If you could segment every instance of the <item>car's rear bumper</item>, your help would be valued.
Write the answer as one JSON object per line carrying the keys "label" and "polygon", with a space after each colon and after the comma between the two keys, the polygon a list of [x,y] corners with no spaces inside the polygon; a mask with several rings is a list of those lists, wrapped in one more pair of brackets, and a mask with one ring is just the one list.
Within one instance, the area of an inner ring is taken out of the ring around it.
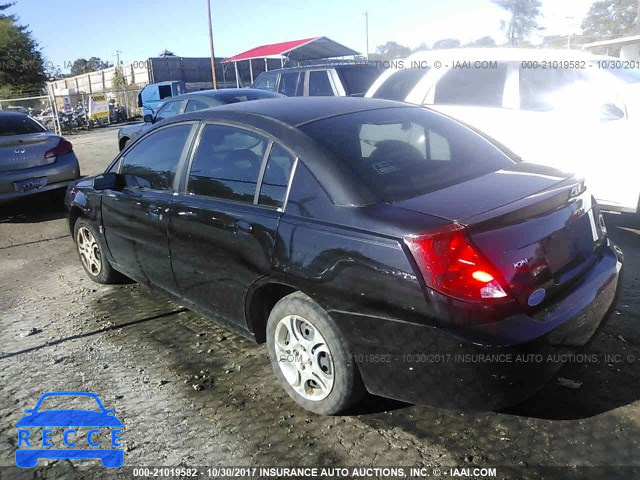
{"label": "car's rear bumper", "polygon": [[[18,170],[0,172],[0,202],[3,202],[47,191],[65,187],[70,183],[80,177],[80,170],[78,160],[74,152],[60,156],[52,164],[36,167]],[[23,191],[17,191],[15,187],[15,182],[21,182],[33,179],[41,179],[46,178],[46,183],[41,187]]]}
{"label": "car's rear bumper", "polygon": [[330,312],[349,341],[367,388],[371,393],[408,402],[451,408],[491,410],[516,404],[532,395],[581,347],[585,345],[601,325],[615,298],[623,257],[611,247],[607,247],[596,264],[573,290],[555,303],[532,315],[518,315],[499,322],[455,332],[410,322],[369,317],[342,312]]}

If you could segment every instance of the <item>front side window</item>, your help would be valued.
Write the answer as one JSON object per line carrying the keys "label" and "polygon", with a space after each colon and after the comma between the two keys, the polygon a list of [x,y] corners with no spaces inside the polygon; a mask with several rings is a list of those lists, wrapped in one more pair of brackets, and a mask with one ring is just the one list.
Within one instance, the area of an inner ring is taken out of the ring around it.
{"label": "front side window", "polygon": [[288,184],[295,158],[293,155],[278,144],[274,144],[269,156],[262,182],[259,197],[259,204],[278,208],[283,207]]}
{"label": "front side window", "polygon": [[420,79],[427,73],[428,69],[410,68],[399,70],[389,76],[373,95],[373,98],[377,98],[400,101],[405,101],[409,94],[417,84]]}
{"label": "front side window", "polygon": [[434,98],[434,104],[467,105],[493,107],[502,107],[507,68],[507,64],[497,64],[497,68],[456,68],[451,70],[440,79],[436,86]]}
{"label": "front side window", "polygon": [[156,122],[161,120],[170,118],[181,113],[182,101],[171,101],[173,102],[168,102],[162,106],[159,110],[156,115]]}
{"label": "front side window", "polygon": [[178,164],[192,127],[189,123],[167,127],[156,131],[142,139],[128,151],[122,162],[121,173],[125,176],[126,187],[144,187],[157,190],[171,190]]}
{"label": "front side window", "polygon": [[261,136],[243,129],[222,125],[206,125],[203,130],[199,145],[192,162],[187,189],[188,193],[247,203],[253,203],[259,174],[268,140]]}
{"label": "front side window", "polygon": [[328,72],[323,70],[324,71],[309,71],[309,96],[333,96],[334,94],[330,79],[329,80]]}
{"label": "front side window", "polygon": [[256,81],[252,86],[252,88],[270,90],[275,91],[276,89],[277,74],[273,73],[264,73],[259,76]]}
{"label": "front side window", "polygon": [[185,113],[192,112],[200,110],[209,108],[214,105],[211,105],[201,100],[193,99],[188,101],[187,105],[185,108]]}
{"label": "front side window", "polygon": [[287,96],[295,96],[300,75],[299,71],[294,73],[281,74],[280,84],[278,90],[278,92]]}

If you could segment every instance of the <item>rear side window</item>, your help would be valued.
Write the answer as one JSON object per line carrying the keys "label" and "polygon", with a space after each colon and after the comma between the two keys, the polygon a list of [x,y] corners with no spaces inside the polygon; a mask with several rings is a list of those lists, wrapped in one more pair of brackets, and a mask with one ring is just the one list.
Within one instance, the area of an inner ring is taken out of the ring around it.
{"label": "rear side window", "polygon": [[458,68],[450,70],[436,85],[434,104],[448,104],[496,107],[502,106],[507,68],[507,64],[498,64],[496,68]]}
{"label": "rear side window", "polygon": [[380,69],[367,66],[365,67],[336,67],[336,70],[345,90],[347,95],[364,95],[380,74]]}
{"label": "rear side window", "polygon": [[252,88],[270,90],[275,91],[276,89],[277,73],[263,73],[257,78],[255,82],[252,86]]}
{"label": "rear side window", "polygon": [[127,187],[144,187],[159,190],[168,190],[172,188],[177,167],[188,137],[192,127],[190,124],[182,124],[161,129],[147,136],[130,149],[124,158],[122,165],[122,173],[125,177]]}
{"label": "rear side window", "polygon": [[266,147],[268,143],[267,139],[243,129],[221,125],[206,125],[204,129],[196,152],[191,167],[187,189],[188,193],[247,203],[253,203],[258,179]]}
{"label": "rear side window", "polygon": [[295,158],[293,155],[278,144],[275,144],[271,150],[261,185],[259,197],[259,204],[279,208],[284,205],[285,198],[291,172]]}
{"label": "rear side window", "polygon": [[44,132],[45,129],[26,115],[0,115],[0,136],[23,135]]}
{"label": "rear side window", "polygon": [[309,96],[333,96],[334,94],[332,86],[330,80],[328,76],[328,72],[323,70],[324,71],[309,71]]}
{"label": "rear side window", "polygon": [[182,107],[183,101],[173,101],[164,104],[159,110],[156,115],[156,121],[159,121],[163,119],[167,119],[172,117],[181,113],[181,109]]}
{"label": "rear side window", "polygon": [[300,75],[299,71],[294,73],[287,73],[281,75],[280,84],[278,90],[279,93],[289,96],[295,96],[297,88]]}
{"label": "rear side window", "polygon": [[333,153],[352,170],[353,174],[383,201],[393,201],[408,198],[437,190],[508,167],[516,163],[500,150],[484,138],[465,127],[433,112],[417,108],[389,108],[332,117],[302,126],[302,130]]}
{"label": "rear side window", "polygon": [[409,94],[417,84],[420,79],[427,73],[428,69],[411,68],[398,70],[385,80],[372,97],[391,100],[404,101]]}

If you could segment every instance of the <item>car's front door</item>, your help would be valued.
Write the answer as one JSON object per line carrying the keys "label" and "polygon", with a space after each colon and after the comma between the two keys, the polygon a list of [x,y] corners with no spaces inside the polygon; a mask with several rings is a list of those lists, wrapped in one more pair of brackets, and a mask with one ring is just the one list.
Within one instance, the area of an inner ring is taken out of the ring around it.
{"label": "car's front door", "polygon": [[174,197],[169,230],[172,264],[176,281],[183,297],[224,321],[245,327],[244,302],[248,288],[258,279],[270,271],[277,228],[295,158],[289,151],[255,132],[236,127],[208,123],[203,128],[191,165],[184,190]]}
{"label": "car's front door", "polygon": [[139,281],[154,284],[172,292],[176,290],[170,264],[167,231],[173,193],[174,181],[180,160],[187,152],[196,124],[192,122],[166,126],[148,135],[131,148],[121,160],[119,170],[125,180],[125,186],[120,190],[107,190],[102,195],[102,215],[105,238],[111,255],[119,270]]}

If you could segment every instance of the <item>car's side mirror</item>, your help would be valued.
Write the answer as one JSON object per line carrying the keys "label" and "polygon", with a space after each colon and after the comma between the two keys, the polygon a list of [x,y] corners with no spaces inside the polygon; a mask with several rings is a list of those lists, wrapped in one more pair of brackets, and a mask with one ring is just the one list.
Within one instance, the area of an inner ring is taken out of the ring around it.
{"label": "car's side mirror", "polygon": [[124,187],[124,177],[117,173],[110,172],[98,175],[94,177],[93,184],[93,188],[98,191],[105,190],[118,190]]}
{"label": "car's side mirror", "polygon": [[154,119],[153,115],[149,114],[145,114],[143,118],[143,121],[146,123],[153,123]]}
{"label": "car's side mirror", "polygon": [[607,121],[612,120],[617,120],[625,118],[625,112],[620,108],[613,103],[609,103],[601,106],[600,111],[600,116],[601,120]]}

